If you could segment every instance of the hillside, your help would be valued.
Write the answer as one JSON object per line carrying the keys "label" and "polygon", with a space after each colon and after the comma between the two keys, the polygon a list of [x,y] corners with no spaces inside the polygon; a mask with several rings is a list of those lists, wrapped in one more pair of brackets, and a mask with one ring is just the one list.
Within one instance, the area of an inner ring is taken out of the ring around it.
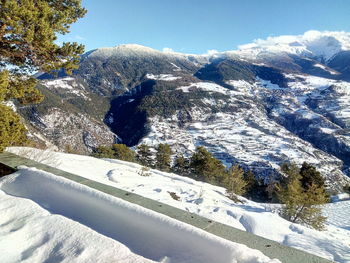
{"label": "hillside", "polygon": [[[350,261],[349,246],[350,233],[349,229],[350,223],[347,213],[350,205],[349,200],[325,205],[324,212],[328,217],[325,231],[317,231],[298,224],[291,223],[283,219],[274,212],[276,205],[260,204],[240,197],[241,202],[235,203],[226,196],[225,189],[174,174],[161,172],[157,170],[150,170],[149,176],[140,176],[141,165],[117,160],[105,159],[98,159],[84,156],[20,148],[10,148],[9,151],[13,152],[86,178],[132,192],[208,218],[234,227],[281,243],[288,246],[294,247],[331,260],[344,263]],[[20,180],[34,180],[35,175],[29,175],[36,170],[26,168],[19,171],[18,179],[12,179],[4,180],[0,189],[10,194],[36,200],[40,198],[41,203],[49,204],[40,193],[23,191],[24,184]],[[51,183],[52,179],[49,175],[45,175],[46,181],[42,182],[45,186],[46,191],[50,192]],[[51,200],[61,200],[62,196],[53,196]],[[60,184],[59,179],[55,179],[56,183],[51,187],[60,187],[55,184]],[[65,191],[56,190],[64,195]],[[84,222],[85,217],[78,219]],[[26,174],[30,179],[24,179]]]}
{"label": "hillside", "polygon": [[350,126],[349,98],[350,94],[350,77],[348,69],[350,40],[349,33],[308,31],[304,35],[273,37],[242,46],[237,50],[200,55],[194,55],[160,51],[134,44],[93,50],[82,56],[80,68],[70,78],[61,73],[57,79],[42,74],[40,88],[47,98],[40,106],[18,107],[18,111],[24,116],[35,140],[50,142],[59,148],[81,153],[90,153],[97,145],[118,142],[133,146],[144,142],[154,147],[160,143],[169,143],[176,152],[188,155],[199,145],[203,145],[228,165],[234,162],[253,170],[257,176],[270,180],[278,175],[278,166],[285,161],[293,161],[299,164],[306,161],[316,166],[326,178],[328,186],[332,191],[340,191],[343,185],[349,182],[350,150],[349,130]]}

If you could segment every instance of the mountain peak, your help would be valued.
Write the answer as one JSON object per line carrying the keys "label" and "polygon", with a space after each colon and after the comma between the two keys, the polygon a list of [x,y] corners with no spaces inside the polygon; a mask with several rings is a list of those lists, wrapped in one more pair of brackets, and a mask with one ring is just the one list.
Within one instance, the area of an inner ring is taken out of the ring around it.
{"label": "mountain peak", "polygon": [[239,46],[239,50],[235,53],[245,56],[255,57],[265,53],[287,53],[306,56],[313,57],[326,61],[330,60],[336,53],[343,51],[350,50],[350,33],[333,31],[322,31],[310,30],[301,35],[285,35],[273,37],[269,37],[266,39],[256,39],[251,43]]}
{"label": "mountain peak", "polygon": [[87,53],[88,57],[96,57],[105,58],[113,56],[143,56],[153,54],[160,54],[163,52],[148,47],[137,44],[123,44],[113,47],[104,47],[96,49]]}

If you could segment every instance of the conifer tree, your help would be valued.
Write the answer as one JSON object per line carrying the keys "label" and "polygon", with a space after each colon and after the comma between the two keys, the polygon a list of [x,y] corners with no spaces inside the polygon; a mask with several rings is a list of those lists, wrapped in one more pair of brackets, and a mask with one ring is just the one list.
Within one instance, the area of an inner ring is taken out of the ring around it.
{"label": "conifer tree", "polygon": [[304,161],[300,169],[301,180],[302,186],[304,189],[308,189],[312,184],[316,184],[319,187],[324,187],[325,185],[324,179],[320,173],[321,172],[317,171],[315,167],[310,164]]}
{"label": "conifer tree", "polygon": [[181,154],[176,157],[173,168],[174,173],[176,173],[182,175],[188,175],[189,173],[189,168],[190,164],[188,159],[186,158]]}
{"label": "conifer tree", "polygon": [[4,150],[6,146],[11,146],[14,144],[21,145],[21,144],[26,142],[25,129],[24,125],[21,123],[20,118],[16,113],[14,113],[12,109],[3,105],[0,104],[0,153]]}
{"label": "conifer tree", "polygon": [[251,191],[249,190],[252,189],[257,185],[258,185],[258,181],[255,176],[252,170],[249,170],[244,173],[244,180],[245,180],[247,184],[246,187],[247,191]]}
{"label": "conifer tree", "polygon": [[135,162],[136,158],[135,157],[135,152],[129,148],[124,144],[114,144],[112,147],[113,153],[115,158],[121,160],[131,162]]}
{"label": "conifer tree", "polygon": [[83,52],[84,47],[75,43],[65,43],[61,46],[55,43],[56,34],[64,34],[68,32],[70,25],[85,15],[86,11],[81,5],[81,0],[29,0],[25,1],[11,0],[7,0],[0,3],[0,103],[1,107],[0,116],[0,152],[7,146],[20,143],[23,143],[25,128],[17,114],[13,112],[4,103],[10,100],[16,100],[22,104],[39,102],[44,98],[36,88],[36,80],[31,76],[35,71],[49,72],[56,69],[65,68],[68,73],[77,68],[79,61],[79,55]]}
{"label": "conifer tree", "polygon": [[93,156],[97,158],[111,158],[111,159],[115,158],[114,152],[112,148],[111,147],[103,146],[98,146],[94,151],[92,155]]}
{"label": "conifer tree", "polygon": [[156,168],[162,171],[166,171],[166,172],[170,171],[171,165],[171,159],[172,151],[170,145],[166,144],[159,144],[156,150],[157,150],[156,155]]}
{"label": "conifer tree", "polygon": [[232,166],[231,166],[227,173],[224,180],[224,184],[227,189],[227,193],[228,193],[230,198],[232,199],[236,199],[236,195],[241,195],[245,194],[247,185],[248,185],[247,181],[245,181],[244,176],[244,170],[238,165],[234,165]]}
{"label": "conifer tree", "polygon": [[216,159],[209,151],[208,152],[204,146],[198,146],[195,152],[192,156],[190,160],[190,167],[194,176],[197,178],[213,183],[220,183],[225,175],[225,167],[220,160]]}
{"label": "conifer tree", "polygon": [[150,148],[149,146],[145,144],[142,144],[137,147],[137,149],[136,158],[139,163],[145,166],[152,167],[153,165],[152,152],[151,154]]}
{"label": "conifer tree", "polygon": [[281,215],[293,223],[301,223],[312,227],[319,230],[323,229],[326,218],[322,215],[322,211],[319,205],[326,203],[328,200],[323,187],[320,187],[315,183],[310,184],[305,190],[302,185],[302,177],[300,174],[300,169],[294,164],[283,164],[281,170],[287,176],[278,189],[278,196],[280,201],[285,204]]}

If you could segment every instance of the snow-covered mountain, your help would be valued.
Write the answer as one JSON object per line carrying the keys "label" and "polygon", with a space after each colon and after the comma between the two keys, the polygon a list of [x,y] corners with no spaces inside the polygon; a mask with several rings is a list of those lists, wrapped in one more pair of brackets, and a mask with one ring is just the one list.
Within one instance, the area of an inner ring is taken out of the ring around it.
{"label": "snow-covered mountain", "polygon": [[249,44],[239,46],[239,51],[232,51],[240,56],[255,59],[259,57],[270,54],[279,55],[282,53],[293,55],[315,58],[323,62],[329,62],[334,56],[340,52],[350,50],[350,33],[344,32],[336,32],[328,31],[322,32],[313,30],[305,32],[303,35],[288,35],[273,37],[269,37],[266,39],[258,39]]}
{"label": "snow-covered mountain", "polygon": [[175,151],[189,154],[199,145],[204,145],[219,158],[228,164],[235,162],[254,170],[258,176],[269,178],[276,176],[280,164],[286,161],[309,162],[317,166],[326,178],[330,187],[336,190],[349,181],[350,149],[350,34],[345,32],[327,32],[309,31],[302,35],[273,37],[242,46],[238,50],[202,55],[194,55],[159,51],[138,45],[123,45],[111,48],[103,48],[91,51],[82,56],[80,68],[70,78],[61,74],[59,78],[54,79],[42,74],[40,88],[47,97],[42,105],[17,109],[28,121],[28,126],[32,128],[32,134],[44,138],[62,149],[68,146],[79,152],[89,152],[94,146],[118,141],[133,146],[142,143],[153,145],[163,142],[171,144]]}

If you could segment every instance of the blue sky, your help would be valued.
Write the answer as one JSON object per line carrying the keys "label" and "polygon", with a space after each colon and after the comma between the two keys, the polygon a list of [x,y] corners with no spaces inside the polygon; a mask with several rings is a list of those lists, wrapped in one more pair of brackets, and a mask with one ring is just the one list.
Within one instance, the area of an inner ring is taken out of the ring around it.
{"label": "blue sky", "polygon": [[301,34],[309,30],[350,31],[350,0],[97,0],[82,0],[83,5],[88,11],[87,15],[72,26],[69,34],[59,37],[59,41],[76,41],[82,43],[86,46],[86,51],[100,47],[116,46],[120,44],[135,43],[161,50],[167,47],[179,52],[202,54],[213,49],[220,51],[236,49],[238,45],[248,43],[255,39],[288,34]]}

